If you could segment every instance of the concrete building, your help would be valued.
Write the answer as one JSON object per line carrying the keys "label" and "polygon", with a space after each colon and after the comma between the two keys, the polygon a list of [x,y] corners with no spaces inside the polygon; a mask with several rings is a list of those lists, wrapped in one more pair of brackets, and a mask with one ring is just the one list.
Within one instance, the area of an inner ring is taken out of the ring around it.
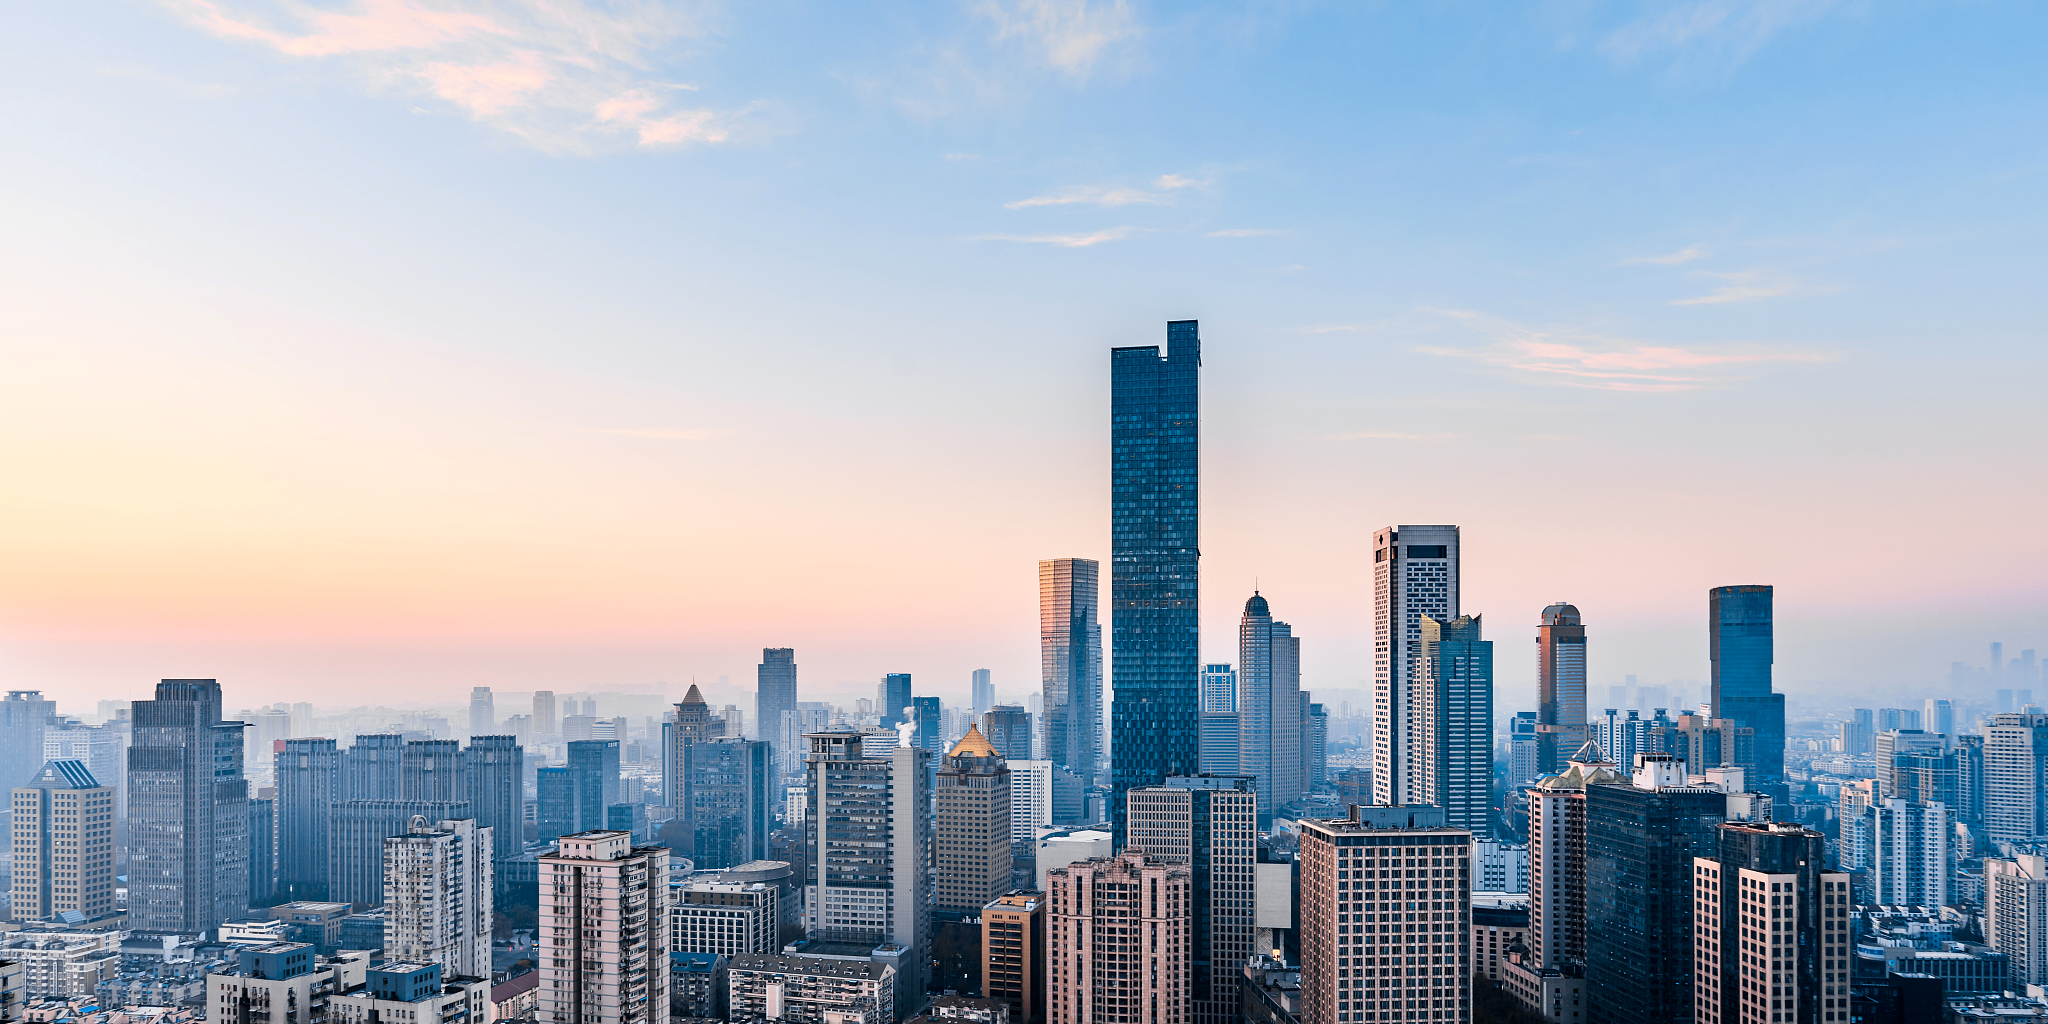
{"label": "concrete building", "polygon": [[1549,967],[1584,962],[1586,955],[1586,796],[1589,786],[1626,784],[1630,778],[1603,757],[1597,747],[1589,743],[1572,756],[1563,772],[1545,778],[1526,790],[1529,816],[1530,912],[1532,967]]}
{"label": "concrete building", "polygon": [[730,957],[745,953],[772,953],[780,950],[780,889],[772,883],[754,882],[741,883],[687,881],[672,883],[669,918],[670,948],[676,954],[717,954]]}
{"label": "concrete building", "polygon": [[493,1020],[494,1005],[489,973],[482,976],[444,975],[442,963],[393,958],[367,970],[365,984],[353,990],[332,995],[327,1002],[327,1020],[333,1024],[430,1024],[479,1024]]}
{"label": "concrete building", "polygon": [[1011,801],[1010,820],[1013,841],[1034,841],[1039,830],[1052,828],[1055,820],[1053,810],[1056,766],[1049,760],[1034,759],[1019,761],[1006,761],[1010,774],[1010,789]]}
{"label": "concrete building", "polygon": [[1475,841],[1475,891],[1502,893],[1528,893],[1530,888],[1531,869],[1529,846],[1507,843],[1495,840],[1481,839]]}
{"label": "concrete building", "polygon": [[1133,789],[1129,795],[1129,840],[1125,852],[1143,853],[1158,862],[1185,865],[1190,869],[1192,922],[1190,957],[1191,1024],[1234,1024],[1240,1012],[1243,965],[1254,953],[1258,811],[1256,781],[1249,777],[1170,777],[1164,786]]}
{"label": "concrete building", "polygon": [[1299,1024],[1302,1005],[1302,990],[1299,966],[1262,952],[1244,966],[1240,988],[1243,998],[1241,1017],[1248,1024]]}
{"label": "concrete building", "polygon": [[1051,1024],[1188,1024],[1193,992],[1191,975],[1193,886],[1190,869],[1128,850],[1116,857],[1092,859],[1053,869],[1046,894],[1049,919],[1046,1021]]}
{"label": "concrete building", "polygon": [[1460,616],[1443,622],[1425,613],[1420,618],[1420,653],[1412,686],[1412,803],[1443,807],[1449,827],[1463,828],[1477,836],[1492,836],[1493,724],[1493,642],[1483,640],[1480,616]]}
{"label": "concrete building", "polygon": [[668,850],[658,847],[633,847],[629,833],[597,830],[561,837],[558,850],[539,859],[541,893],[535,954],[542,974],[537,1019],[555,1024],[661,1024],[668,1011]]}
{"label": "concrete building", "polygon": [[982,990],[984,997],[1008,1005],[1010,1019],[1020,1024],[1042,1018],[1046,1000],[1047,938],[1046,896],[1043,892],[1017,891],[1000,896],[982,910]]}
{"label": "concrete building", "polygon": [[1373,804],[1387,807],[1417,803],[1415,753],[1427,722],[1417,716],[1415,681],[1421,670],[1423,615],[1444,623],[1459,617],[1459,528],[1451,525],[1405,526],[1383,528],[1374,534],[1374,640]]}
{"label": "concrete building", "polygon": [[69,914],[78,922],[108,916],[115,912],[115,797],[113,788],[99,783],[82,760],[50,760],[24,785],[12,789],[11,915],[15,921],[47,921]]}
{"label": "concrete building", "polygon": [[[348,947],[343,944],[343,924],[350,915],[351,905],[343,903],[304,901],[295,901],[270,907],[268,912],[270,919],[285,922],[295,937],[290,941],[309,942],[322,951],[332,952],[347,948],[381,948],[381,941],[374,941],[366,946]],[[377,933],[381,936],[381,925]]]}
{"label": "concrete building", "polygon": [[1351,818],[1300,821],[1300,934],[1303,1024],[1401,1020],[1472,1021],[1471,966],[1463,962],[1471,945],[1471,832],[1445,826],[1442,809],[1427,807],[1354,807]]}
{"label": "concrete building", "polygon": [[129,923],[134,930],[157,934],[196,934],[245,915],[248,904],[248,787],[243,775],[243,723],[222,720],[220,685],[211,679],[170,679],[159,682],[154,700],[133,702],[134,735],[128,757],[129,807]]}
{"label": "concrete building", "polygon": [[1503,988],[1519,1002],[1545,1021],[1558,1023],[1583,1021],[1589,1009],[1590,1000],[1583,963],[1572,961],[1556,966],[1538,966],[1521,950],[1517,950],[1503,963],[1500,980]]}
{"label": "concrete building", "polygon": [[118,931],[88,932],[24,930],[0,936],[0,959],[21,965],[24,996],[30,999],[91,997],[102,981],[116,977],[121,967],[121,944],[128,933]]}
{"label": "concrete building", "polygon": [[1694,857],[1713,854],[1729,798],[1720,789],[1687,785],[1684,762],[1664,754],[1641,754],[1630,785],[1589,785],[1586,789],[1586,980],[1593,995],[1588,1019],[1595,1024],[1631,1024],[1642,1021],[1684,1021],[1695,1003],[1692,951]]}
{"label": "concrete building", "polygon": [[677,853],[688,855],[698,868],[723,868],[766,858],[775,824],[776,797],[783,792],[771,745],[765,741],[723,737],[685,742],[679,749],[681,792],[677,813],[684,819],[690,847]]}
{"label": "concrete building", "polygon": [[384,908],[386,917],[383,953],[392,960],[436,963],[451,977],[490,978],[492,971],[491,947],[496,893],[493,830],[470,819],[453,819],[432,823],[416,816],[404,834],[385,839]]}
{"label": "concrete building", "polygon": [[797,1024],[895,1024],[898,982],[894,966],[878,962],[800,955],[743,954],[730,958],[727,968],[730,1020],[771,1020]]}
{"label": "concrete building", "polygon": [[2048,839],[2048,714],[2006,713],[1994,715],[1984,729],[1983,753],[1986,830],[1991,840],[2030,844]]}
{"label": "concrete building", "polygon": [[885,759],[864,757],[860,733],[816,733],[808,735],[812,802],[807,814],[810,842],[806,870],[807,932],[816,940],[873,947],[893,945],[904,948],[902,975],[896,981],[905,993],[903,1004],[922,997],[929,979],[933,888],[931,857],[935,836],[930,807],[931,752],[915,746],[899,746]]}
{"label": "concrete building", "polygon": [[296,1024],[326,1018],[333,997],[366,984],[370,953],[362,952],[319,958],[310,945],[299,943],[277,943],[267,946],[245,948],[238,951],[239,966],[234,974],[210,974],[207,979],[206,1018],[209,1024]]}
{"label": "concrete building", "polygon": [[1472,908],[1472,932],[1471,967],[1473,976],[1485,976],[1498,983],[1504,979],[1503,971],[1512,950],[1520,949],[1524,960],[1529,959],[1528,948],[1530,913],[1528,904],[1482,903],[1476,899]]}
{"label": "concrete building", "polygon": [[1259,822],[1268,827],[1277,809],[1295,804],[1302,798],[1300,655],[1300,639],[1292,634],[1290,625],[1273,618],[1267,601],[1256,592],[1246,603],[1239,627],[1236,775],[1256,778]]}
{"label": "concrete building", "polygon": [[970,726],[967,733],[942,760],[936,779],[936,827],[934,848],[936,908],[939,912],[970,916],[1012,887],[1010,773],[1002,757],[976,727]]}
{"label": "concrete building", "polygon": [[1198,763],[1202,774],[1233,775],[1238,773],[1240,761],[1240,720],[1236,711],[1228,712],[1203,712],[1199,719],[1199,746]]}
{"label": "concrete building", "polygon": [[390,837],[405,834],[414,818],[437,821],[471,818],[468,801],[391,800],[345,800],[332,805],[329,828],[329,891],[334,902],[346,902],[365,910],[384,904],[384,841]]}
{"label": "concrete building", "polygon": [[2020,990],[2029,985],[2048,985],[2048,858],[2038,854],[2019,854],[2009,859],[1985,859],[1985,931],[1991,947],[2007,957],[2013,989]]}
{"label": "concrete building", "polygon": [[1938,802],[1922,804],[1894,798],[1884,800],[1867,812],[1872,820],[1872,884],[1877,904],[1941,907],[1948,904],[1950,822],[1945,805]]}
{"label": "concrete building", "polygon": [[676,951],[670,953],[671,973],[671,1018],[727,1019],[729,982],[728,957],[717,953],[697,953]]}
{"label": "concrete building", "polygon": [[493,695],[489,686],[479,686],[472,689],[469,707],[468,735],[472,737],[497,733],[497,725]]}
{"label": "concrete building", "polygon": [[[1825,836],[1794,823],[1740,823],[1720,825],[1716,851],[1694,858],[1685,896],[1698,908],[1689,961],[1694,965],[1692,1019],[1701,1024],[1822,1024],[1849,1020],[1849,962],[1854,950],[1848,873],[1825,871]],[[1596,999],[1608,1002],[1608,993],[1600,989]]]}
{"label": "concrete building", "polygon": [[1202,714],[1234,714],[1237,710],[1238,689],[1236,672],[1233,665],[1226,663],[1213,663],[1203,665],[1200,694]]}
{"label": "concrete building", "polygon": [[1044,891],[1050,871],[1059,867],[1085,860],[1110,856],[1112,852],[1112,836],[1105,827],[1097,826],[1071,829],[1062,829],[1042,834],[1036,841],[1034,864],[1039,891]]}

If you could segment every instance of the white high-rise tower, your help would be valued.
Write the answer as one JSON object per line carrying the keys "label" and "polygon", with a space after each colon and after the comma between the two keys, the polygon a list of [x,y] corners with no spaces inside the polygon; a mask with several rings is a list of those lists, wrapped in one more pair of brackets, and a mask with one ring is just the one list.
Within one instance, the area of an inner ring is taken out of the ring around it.
{"label": "white high-rise tower", "polygon": [[1413,754],[1431,723],[1418,720],[1417,707],[1421,699],[1414,686],[1423,658],[1422,615],[1445,623],[1459,617],[1460,534],[1457,525],[1405,525],[1380,529],[1374,536],[1374,676],[1373,769],[1374,803],[1384,805],[1408,804],[1416,801],[1417,779]]}

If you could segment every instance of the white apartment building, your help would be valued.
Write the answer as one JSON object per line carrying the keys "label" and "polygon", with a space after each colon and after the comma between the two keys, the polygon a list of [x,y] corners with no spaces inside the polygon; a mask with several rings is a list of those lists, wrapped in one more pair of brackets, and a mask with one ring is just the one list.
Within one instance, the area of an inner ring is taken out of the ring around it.
{"label": "white apartment building", "polygon": [[392,960],[367,971],[366,985],[328,999],[328,1024],[483,1024],[492,1019],[491,982],[489,976],[444,978],[440,964],[429,961]]}
{"label": "white apartment building", "polygon": [[6,935],[0,943],[0,960],[15,961],[23,966],[26,998],[90,998],[101,981],[115,977],[120,971],[120,944],[130,934],[124,931],[74,932],[19,931]]}
{"label": "white apartment building", "polygon": [[1014,760],[1007,762],[1010,772],[1011,834],[1013,841],[1034,841],[1039,830],[1052,827],[1053,817],[1054,762],[1047,760]]}
{"label": "white apartment building", "polygon": [[1948,844],[1949,818],[1943,802],[1921,804],[1895,798],[1882,801],[1868,812],[1872,824],[1873,880],[1877,904],[1940,907],[1948,904]]}
{"label": "white apartment building", "polygon": [[472,819],[449,819],[430,826],[423,816],[414,816],[406,834],[384,839],[384,954],[393,960],[439,963],[448,976],[490,978],[492,971],[491,946],[494,910],[493,827],[479,825]]}
{"label": "white apartment building", "polygon": [[744,884],[699,882],[672,884],[669,917],[671,951],[679,953],[716,953],[731,957],[744,953],[773,953],[779,950],[777,927],[779,911],[776,885],[756,882]]}
{"label": "white apartment building", "polygon": [[630,832],[599,830],[561,836],[558,850],[538,859],[539,910],[536,954],[539,964],[537,1020],[546,1024],[665,1024],[669,1012],[668,903],[668,850],[657,847],[633,847]]}
{"label": "white apartment building", "polygon": [[2007,955],[2013,987],[2048,984],[2048,857],[2035,854],[2021,854],[2009,860],[1985,859],[1985,928],[1991,947]]}

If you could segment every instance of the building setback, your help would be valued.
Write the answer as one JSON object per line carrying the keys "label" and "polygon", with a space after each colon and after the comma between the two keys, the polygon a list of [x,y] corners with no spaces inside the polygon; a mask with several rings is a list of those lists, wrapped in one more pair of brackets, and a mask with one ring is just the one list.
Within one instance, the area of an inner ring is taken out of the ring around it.
{"label": "building setback", "polygon": [[1530,920],[1535,966],[1556,969],[1568,963],[1583,963],[1586,957],[1586,861],[1587,853],[1586,799],[1589,786],[1628,784],[1629,777],[1607,761],[1590,741],[1568,761],[1565,772],[1545,778],[1526,791],[1529,818]]}
{"label": "building setback", "polygon": [[1825,836],[1793,823],[1726,823],[1718,829],[1718,850],[1695,859],[1690,887],[1698,910],[1693,940],[1695,1019],[1701,1024],[1825,1024],[1850,1020],[1850,967],[1854,950],[1851,929],[1850,874],[1825,870]]}
{"label": "building setback", "polygon": [[1414,802],[1444,808],[1447,825],[1472,831],[1475,836],[1492,837],[1493,721],[1493,644],[1483,639],[1480,616],[1462,616],[1442,622],[1426,614],[1421,617],[1421,656],[1414,684],[1417,746],[1414,753]]}
{"label": "building setback", "polygon": [[136,932],[195,935],[246,915],[248,900],[248,787],[243,775],[243,723],[222,721],[219,683],[210,679],[166,679],[157,686],[155,699],[133,702],[134,733],[129,755],[130,925]]}
{"label": "building setback", "polygon": [[1192,988],[1190,975],[1192,885],[1188,866],[1161,862],[1138,852],[1128,851],[1114,858],[1094,858],[1051,870],[1048,877],[1049,951],[1047,1017],[1048,1024],[1189,1024]]}
{"label": "building setback", "polygon": [[1442,810],[1430,807],[1354,807],[1352,818],[1301,821],[1300,913],[1302,1008],[1300,1024],[1426,1020],[1471,1022],[1470,922],[1472,834],[1443,824]]}
{"label": "building setback", "polygon": [[1538,720],[1538,773],[1563,771],[1564,759],[1588,741],[1586,686],[1586,634],[1576,607],[1562,602],[1544,608],[1537,635],[1539,699]]}
{"label": "building setback", "polygon": [[1239,641],[1236,760],[1235,774],[1256,778],[1259,819],[1269,827],[1275,812],[1301,800],[1301,741],[1300,643],[1288,624],[1272,618],[1267,600],[1256,593],[1247,601],[1240,623]]}

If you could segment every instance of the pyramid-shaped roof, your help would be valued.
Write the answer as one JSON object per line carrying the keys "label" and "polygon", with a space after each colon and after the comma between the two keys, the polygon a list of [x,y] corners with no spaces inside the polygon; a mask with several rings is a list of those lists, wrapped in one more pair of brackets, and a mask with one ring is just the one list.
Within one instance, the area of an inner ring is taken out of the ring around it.
{"label": "pyramid-shaped roof", "polygon": [[695,704],[702,705],[706,704],[696,684],[692,683],[682,702],[684,704]]}
{"label": "pyramid-shaped roof", "polygon": [[1608,760],[1596,741],[1589,739],[1568,760],[1572,762],[1588,764],[1607,763]]}
{"label": "pyramid-shaped roof", "polygon": [[947,756],[988,757],[1000,756],[992,744],[981,734],[976,726],[970,725],[969,729]]}

